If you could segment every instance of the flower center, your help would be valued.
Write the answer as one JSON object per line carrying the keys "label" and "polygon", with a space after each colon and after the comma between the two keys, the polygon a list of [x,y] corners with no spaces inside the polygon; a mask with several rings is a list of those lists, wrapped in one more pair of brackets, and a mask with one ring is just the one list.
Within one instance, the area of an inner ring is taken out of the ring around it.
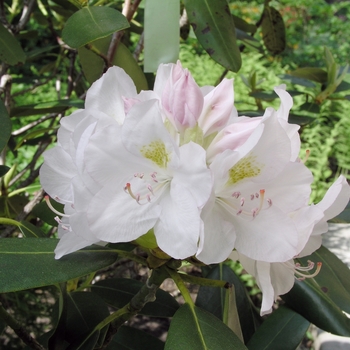
{"label": "flower center", "polygon": [[130,195],[138,204],[142,205],[151,202],[154,198],[158,198],[161,192],[161,189],[164,188],[165,184],[168,183],[168,179],[158,176],[156,171],[152,173],[147,175],[143,173],[135,173],[133,179],[124,186],[124,191]]}
{"label": "flower center", "polygon": [[143,146],[140,151],[143,156],[156,164],[161,168],[167,168],[167,165],[170,160],[170,156],[165,146],[164,142],[160,140],[155,140],[157,141],[153,141],[149,144]]}

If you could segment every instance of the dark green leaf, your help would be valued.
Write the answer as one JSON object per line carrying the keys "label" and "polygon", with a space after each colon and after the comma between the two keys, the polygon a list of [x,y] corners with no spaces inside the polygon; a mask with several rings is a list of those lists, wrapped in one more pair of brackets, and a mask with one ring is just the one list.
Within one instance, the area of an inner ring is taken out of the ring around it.
{"label": "dark green leaf", "polygon": [[262,21],[261,26],[263,38],[264,43],[267,49],[272,55],[276,55],[281,53],[284,51],[286,44],[286,40],[285,27],[282,16],[277,10],[270,6],[266,5],[264,8]]}
{"label": "dark green leaf", "polygon": [[0,177],[4,176],[10,169],[8,166],[0,165]]}
{"label": "dark green leaf", "polygon": [[235,31],[235,25],[226,0],[218,0],[214,1],[204,0],[186,0],[184,1],[190,23],[193,28],[197,38],[206,51],[213,59],[224,67],[234,72],[238,72],[241,66],[241,58],[239,49],[236,42]]}
{"label": "dark green leaf", "polygon": [[68,45],[74,48],[78,48],[88,43],[107,36],[117,31],[119,31],[129,27],[129,24],[126,18],[118,11],[110,7],[102,6],[97,6],[95,7],[85,7],[78,11],[69,18],[62,32],[62,38]]}
{"label": "dark green leaf", "polygon": [[[36,205],[33,209],[31,213],[31,214],[47,223],[52,226],[57,226],[57,222],[54,218],[58,215],[52,211],[48,206],[45,201]],[[62,213],[63,213],[63,211],[64,205],[55,201],[50,202],[54,208],[58,211]]]}
{"label": "dark green leaf", "polygon": [[26,56],[24,52],[16,38],[0,23],[0,61],[4,61],[6,63],[10,65],[15,65],[18,63],[24,63],[26,59]]}
{"label": "dark green leaf", "polygon": [[310,323],[303,317],[289,308],[281,306],[268,317],[259,328],[248,343],[247,346],[249,350],[274,350],[278,349],[289,350],[295,350],[305,335]]}
{"label": "dark green leaf", "polygon": [[5,217],[15,218],[21,211],[22,211],[24,206],[28,203],[28,198],[24,195],[20,194],[9,197],[0,197],[0,217],[6,216]]}
{"label": "dark green leaf", "polygon": [[294,76],[286,74],[279,75],[279,77],[283,80],[288,80],[293,84],[299,85],[301,86],[314,88],[317,85],[315,84],[311,81],[305,78]]}
{"label": "dark green leaf", "polygon": [[116,261],[117,255],[113,250],[99,246],[92,246],[65,256],[59,260],[55,260],[54,255],[54,250],[58,242],[58,239],[38,238],[30,238],[26,239],[12,238],[2,238],[0,241],[0,280],[2,281],[0,285],[0,293],[4,293],[55,284],[86,275],[110,265]]}
{"label": "dark green leaf", "polygon": [[302,68],[299,68],[291,72],[290,75],[299,78],[306,79],[317,82],[322,84],[327,82],[327,73],[324,69],[313,67],[306,67]]}
{"label": "dark green leaf", "polygon": [[106,350],[116,350],[114,349],[123,350],[160,350],[164,349],[164,342],[153,336],[141,330],[125,326],[121,326],[118,330],[117,334],[113,338],[110,344],[106,348]]}
{"label": "dark green leaf", "polygon": [[[254,313],[246,290],[244,286],[236,275],[232,270],[232,269],[225,265],[219,264],[220,265],[215,265],[205,277],[210,279],[223,280],[233,284],[235,289],[236,305],[240,321],[242,331],[245,342],[247,342],[254,333],[255,329]],[[221,320],[223,320],[223,307],[225,299],[225,290],[213,287],[201,286],[198,293],[196,301],[196,305],[218,317]]]}
{"label": "dark green leaf", "polygon": [[315,262],[322,262],[322,267],[319,273],[314,278],[319,287],[323,292],[326,295],[339,307],[346,312],[350,314],[350,269],[335,255],[322,245],[318,250],[308,257],[297,259],[302,265],[307,266],[309,260]]}
{"label": "dark green leaf", "polygon": [[[122,278],[116,278],[112,279],[104,280],[98,282],[91,286],[92,291],[98,295],[109,304],[115,307],[120,308],[126,305],[131,299],[141,288],[144,284],[141,282],[134,280]],[[147,303],[140,313],[145,315],[157,317],[172,317],[179,307],[179,306],[175,299],[168,293],[162,290],[158,290],[156,294],[156,300],[151,303]]]}
{"label": "dark green leaf", "polygon": [[337,216],[331,220],[332,222],[341,223],[350,223],[350,202],[349,202],[346,207],[343,211],[342,213],[341,213]]}
{"label": "dark green leaf", "polygon": [[0,133],[0,153],[6,145],[11,135],[12,124],[6,108],[4,104],[0,98],[0,126],[1,124]]}
{"label": "dark green leaf", "polygon": [[350,90],[350,83],[346,82],[347,81],[342,81],[337,87],[335,91],[336,93],[339,92]]}
{"label": "dark green leaf", "polygon": [[289,123],[301,125],[305,125],[310,123],[315,120],[313,117],[306,116],[302,116],[294,114],[289,114],[289,115],[288,119]]}
{"label": "dark green leaf", "polygon": [[59,113],[71,107],[82,108],[84,107],[84,101],[80,100],[72,100],[66,99],[68,100],[60,100],[42,103],[33,104],[29,105],[25,105],[13,108],[11,111],[11,117],[15,116],[17,117],[34,115],[50,113]]}
{"label": "dark green leaf", "polygon": [[251,24],[247,22],[243,19],[237,16],[233,15],[232,16],[236,29],[238,29],[247,33],[251,33],[253,34],[257,31],[257,27],[253,24]]}
{"label": "dark green leaf", "polygon": [[93,331],[96,325],[110,315],[107,304],[103,300],[93,293],[89,292],[74,292],[69,294],[68,293],[67,304],[67,314],[65,338],[67,342],[72,343],[81,338],[88,333]]}
{"label": "dark green leaf", "polygon": [[282,299],[293,309],[309,321],[325,331],[335,334],[350,337],[350,320],[336,305],[319,287],[316,282],[311,279],[306,279],[303,281],[296,280],[294,286],[291,291],[284,295],[282,295]]}
{"label": "dark green leaf", "polygon": [[26,238],[32,238],[45,237],[46,235],[40,228],[34,225],[29,222],[25,221],[21,221],[21,225],[19,228],[23,234]]}
{"label": "dark green leaf", "polygon": [[311,113],[318,114],[320,113],[320,107],[319,105],[315,103],[306,102],[300,106],[299,109],[302,111],[306,111]]}
{"label": "dark green leaf", "polygon": [[278,95],[273,91],[274,92],[269,92],[257,91],[255,92],[251,92],[250,91],[249,96],[259,99],[261,99],[267,101],[271,101],[278,97]]}
{"label": "dark green leaf", "polygon": [[175,350],[184,349],[188,350],[213,349],[233,349],[238,350],[243,349],[247,349],[235,334],[221,321],[210,313],[207,312],[196,306],[192,309],[188,304],[184,304],[175,314],[171,323],[165,347],[166,350]]}

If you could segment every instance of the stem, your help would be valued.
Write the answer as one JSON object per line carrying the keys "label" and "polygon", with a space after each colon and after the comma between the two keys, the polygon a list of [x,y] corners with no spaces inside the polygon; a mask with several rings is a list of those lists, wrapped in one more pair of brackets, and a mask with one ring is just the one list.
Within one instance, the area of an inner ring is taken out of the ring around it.
{"label": "stem", "polygon": [[166,266],[167,271],[172,279],[173,279],[180,291],[186,303],[188,303],[193,310],[194,307],[194,303],[187,288],[184,283],[178,272],[174,270],[167,267]]}

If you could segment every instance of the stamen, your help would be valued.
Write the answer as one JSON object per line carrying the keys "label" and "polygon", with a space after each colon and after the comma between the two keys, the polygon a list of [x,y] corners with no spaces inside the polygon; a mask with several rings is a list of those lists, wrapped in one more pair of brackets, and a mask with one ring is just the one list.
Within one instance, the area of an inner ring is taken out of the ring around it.
{"label": "stamen", "polygon": [[235,197],[237,199],[240,197],[241,193],[237,191],[238,192],[234,192],[232,195],[232,197]]}
{"label": "stamen", "polygon": [[241,209],[237,211],[236,215],[239,215],[244,211]]}
{"label": "stamen", "polygon": [[262,209],[263,205],[264,198],[265,192],[265,191],[266,190],[262,189],[260,191],[260,200],[259,211]]}
{"label": "stamen", "polygon": [[124,186],[124,190],[128,192],[131,197],[137,201],[137,198],[133,193],[131,189],[131,185],[130,183],[126,183],[125,188]]}
{"label": "stamen", "polygon": [[240,200],[240,206],[244,206],[245,200],[245,199],[243,196]]}
{"label": "stamen", "polygon": [[256,209],[252,209],[252,215],[254,219],[257,215],[259,211],[259,208],[254,208]]}
{"label": "stamen", "polygon": [[153,194],[151,195],[154,195],[152,186],[149,184],[147,186],[148,190]]}
{"label": "stamen", "polygon": [[254,200],[255,197],[254,194],[251,194],[250,197],[251,200]]}
{"label": "stamen", "polygon": [[267,202],[270,208],[272,205],[272,201],[269,197],[267,200]]}
{"label": "stamen", "polygon": [[60,213],[59,211],[54,208],[50,202],[49,196],[47,194],[44,198],[49,208],[55,213],[60,216],[65,217],[69,217],[71,216],[63,213]]}
{"label": "stamen", "polygon": [[316,269],[313,273],[309,274],[303,273],[313,269],[315,264],[313,262],[309,261],[308,260],[308,265],[307,267],[303,267],[299,265],[301,264],[295,264],[295,274],[301,277],[296,277],[297,280],[303,280],[306,278],[312,278],[316,276],[320,271],[322,266],[322,262],[317,262]]}
{"label": "stamen", "polygon": [[303,164],[304,162],[304,165],[307,161],[310,155],[311,152],[308,148],[305,152],[305,157],[302,161]]}

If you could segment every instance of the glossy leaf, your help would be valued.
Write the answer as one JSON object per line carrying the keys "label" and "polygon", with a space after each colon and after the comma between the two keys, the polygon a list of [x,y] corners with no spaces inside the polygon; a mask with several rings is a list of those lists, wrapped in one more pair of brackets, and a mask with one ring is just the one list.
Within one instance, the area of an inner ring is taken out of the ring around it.
{"label": "glossy leaf", "polygon": [[[75,343],[76,348],[80,342],[81,344],[84,339],[91,338],[91,336],[86,338],[86,334],[93,333],[95,326],[110,315],[107,304],[100,298],[93,293],[89,292],[74,292],[69,294],[68,293],[67,304],[67,316],[65,328],[65,339],[69,344]],[[95,343],[95,345],[98,338],[98,336]]]}
{"label": "glossy leaf", "polygon": [[[130,51],[123,43],[119,43],[113,59],[112,64],[123,68],[133,81],[136,86],[138,93],[142,90],[148,90],[148,85],[145,76],[140,67],[133,57]],[[89,83],[92,83],[102,76],[104,67],[104,63],[103,59],[93,52],[84,47],[78,49],[79,55],[84,74]],[[100,52],[106,56],[108,49],[111,37],[107,37],[94,41],[91,45]]]}
{"label": "glossy leaf", "polygon": [[235,31],[235,25],[226,0],[218,0],[214,1],[206,0],[186,0],[184,1],[190,23],[199,41],[211,58],[226,68],[234,72],[238,72],[241,66],[241,58],[239,49],[236,42]]}
{"label": "glossy leaf", "polygon": [[293,84],[312,88],[316,87],[316,84],[315,84],[311,81],[308,79],[301,77],[285,74],[281,75],[278,76],[283,80],[288,80]]}
{"label": "glossy leaf", "polygon": [[[55,217],[58,215],[55,213],[50,209],[45,201],[43,201],[35,206],[32,211],[31,214],[32,215],[39,218],[40,219],[52,226],[56,226],[58,225],[56,219],[55,221]],[[51,201],[51,205],[58,211],[62,213],[63,213],[64,209],[64,205],[55,201]]]}
{"label": "glossy leaf", "polygon": [[315,282],[316,282],[321,290],[340,308],[350,314],[350,269],[335,255],[322,245],[318,250],[308,257],[297,259],[303,266],[307,266],[307,261],[310,260],[314,262],[322,262],[322,267],[318,275],[314,277]]}
{"label": "glossy leaf", "polygon": [[26,56],[21,46],[15,37],[0,23],[0,61],[4,61],[6,63],[10,65],[15,65],[19,63],[24,63],[26,59]]}
{"label": "glossy leaf", "polygon": [[0,177],[4,176],[10,169],[8,166],[0,165]]}
{"label": "glossy leaf", "polygon": [[173,350],[184,349],[188,350],[213,349],[234,349],[236,350],[247,349],[243,343],[239,339],[224,323],[210,313],[200,308],[195,306],[192,308],[187,304],[183,304],[175,314],[172,320],[168,334],[167,340],[165,346],[165,350]]}
{"label": "glossy leaf", "polygon": [[289,114],[289,115],[288,119],[289,123],[293,124],[304,125],[308,124],[315,120],[313,117],[308,116],[304,116],[293,114]]}
{"label": "glossy leaf", "polygon": [[21,221],[21,226],[19,226],[19,228],[24,236],[24,237],[28,238],[32,238],[45,237],[46,235],[40,228],[34,225],[27,221]]}
{"label": "glossy leaf", "polygon": [[12,109],[11,112],[11,117],[18,117],[34,115],[52,113],[59,113],[71,107],[82,108],[84,107],[84,102],[81,100],[72,100],[66,99],[68,100],[60,100],[48,102],[19,106]]}
{"label": "glossy leaf", "polygon": [[6,108],[4,104],[0,98],[0,126],[1,124],[0,133],[0,151],[4,150],[3,149],[6,145],[11,135],[12,124]]}
{"label": "glossy leaf", "polygon": [[153,336],[141,330],[125,326],[121,326],[118,330],[117,334],[113,338],[111,342],[105,349],[108,350],[116,350],[114,349],[123,350],[160,350],[164,349],[164,342]]}
{"label": "glossy leaf", "polygon": [[281,14],[274,8],[270,6],[266,5],[264,8],[262,21],[261,26],[264,44],[267,49],[272,55],[276,55],[282,53],[284,50],[286,45],[286,41],[285,26]]}
{"label": "glossy leaf", "polygon": [[268,317],[258,329],[248,343],[247,346],[249,350],[274,350],[278,349],[289,350],[295,350],[303,338],[310,324],[306,319],[294,311],[286,307],[281,306],[271,314]]}
{"label": "glossy leaf", "polygon": [[[223,280],[233,284],[235,289],[236,305],[240,321],[242,331],[245,342],[247,342],[253,334],[255,330],[255,326],[254,313],[250,303],[249,297],[244,286],[234,272],[227,265],[219,264],[220,265],[215,265],[205,277],[208,278],[218,280]],[[201,286],[198,293],[196,301],[196,305],[218,317],[221,320],[223,320],[223,307],[225,299],[225,290],[215,287]]]}
{"label": "glossy leaf", "polygon": [[75,13],[68,19],[62,32],[62,38],[68,45],[74,48],[78,48],[88,43],[107,36],[117,31],[119,31],[129,27],[129,24],[126,18],[118,11],[110,7],[102,6],[97,6],[95,7],[85,7]]}
{"label": "glossy leaf", "polygon": [[327,81],[327,73],[324,69],[313,67],[302,67],[304,68],[299,68],[291,72],[290,75],[294,76],[295,77],[306,79],[317,82],[318,83],[326,83]]}
{"label": "glossy leaf", "polygon": [[59,260],[55,260],[54,255],[54,250],[58,242],[58,239],[38,238],[2,238],[0,241],[0,280],[2,281],[0,285],[0,293],[10,292],[60,283],[68,280],[86,275],[110,265],[116,261],[117,255],[113,250],[99,246],[92,246],[65,256]]}
{"label": "glossy leaf", "polygon": [[350,320],[337,306],[319,287],[316,282],[311,279],[306,279],[303,281],[296,280],[294,286],[291,291],[284,295],[282,295],[282,299],[293,309],[309,321],[325,331],[335,334],[350,337]]}
{"label": "glossy leaf", "polygon": [[[141,288],[144,284],[139,281],[123,278],[115,278],[99,281],[91,286],[92,291],[98,295],[110,305],[119,308],[124,307]],[[144,308],[140,312],[140,314],[157,317],[172,317],[179,307],[179,306],[175,299],[168,293],[162,290],[158,290],[156,294],[156,300],[151,303],[147,303]]]}

